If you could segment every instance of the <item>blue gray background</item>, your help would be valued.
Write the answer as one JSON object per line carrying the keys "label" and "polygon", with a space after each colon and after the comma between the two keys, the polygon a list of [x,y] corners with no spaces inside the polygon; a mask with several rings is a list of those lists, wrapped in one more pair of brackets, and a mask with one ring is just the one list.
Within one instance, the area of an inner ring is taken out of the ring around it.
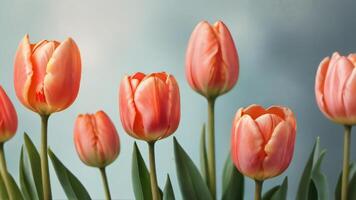
{"label": "blue gray background", "polygon": [[[229,149],[231,122],[235,112],[240,107],[255,103],[264,105],[281,104],[292,108],[296,114],[298,125],[295,153],[290,167],[279,177],[266,181],[265,190],[281,182],[285,176],[289,177],[289,199],[294,198],[301,173],[316,137],[321,135],[321,146],[327,148],[327,154],[323,167],[329,181],[331,196],[341,167],[342,153],[342,127],[330,122],[320,112],[314,100],[314,78],[317,67],[322,58],[332,54],[333,50],[345,54],[356,51],[355,1],[315,0],[287,0],[191,1],[187,0],[113,1],[64,0],[58,1],[21,0],[11,1],[0,0],[0,81],[15,104],[19,117],[19,126],[17,135],[5,145],[10,172],[18,179],[19,154],[24,130],[28,133],[39,147],[40,132],[39,117],[21,105],[15,96],[13,84],[13,58],[19,42],[25,34],[29,33],[32,41],[47,39],[63,40],[69,36],[74,38],[81,50],[83,67],[81,86],[78,98],[70,108],[51,117],[49,127],[49,145],[65,164],[81,179],[93,198],[98,199],[104,197],[98,170],[85,166],[79,159],[75,151],[73,141],[73,125],[75,118],[79,113],[94,112],[100,109],[105,110],[113,120],[120,134],[122,150],[118,160],[108,167],[109,180],[114,199],[134,199],[130,174],[132,147],[134,139],[125,134],[119,119],[117,98],[119,82],[124,75],[139,71],[147,72],[168,71],[177,78],[181,91],[181,104],[182,117],[180,126],[175,135],[197,164],[199,160],[198,148],[201,125],[206,119],[206,102],[203,98],[191,90],[185,79],[184,72],[185,51],[190,34],[197,23],[202,20],[214,21],[223,20],[230,29],[237,46],[240,59],[240,76],[236,87],[228,94],[219,98],[216,107],[216,134],[218,191],[221,195],[221,180],[223,164]],[[175,171],[172,140],[172,136],[157,144],[157,167],[159,184],[163,186],[167,172],[171,175],[175,193],[180,197]],[[65,195],[51,166],[51,174],[53,194],[56,199],[64,199]],[[245,199],[252,199],[253,182],[247,178]],[[143,155],[147,155],[147,148],[144,142],[138,142]],[[356,142],[353,136],[352,160],[356,160]]]}

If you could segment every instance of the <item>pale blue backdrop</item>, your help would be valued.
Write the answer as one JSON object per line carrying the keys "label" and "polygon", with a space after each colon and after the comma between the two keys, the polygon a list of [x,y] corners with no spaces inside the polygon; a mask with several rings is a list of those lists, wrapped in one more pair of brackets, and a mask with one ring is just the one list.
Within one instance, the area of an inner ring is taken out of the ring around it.
{"label": "pale blue backdrop", "polygon": [[[267,106],[274,104],[282,104],[290,107],[295,111],[298,123],[298,132],[294,157],[288,170],[279,177],[265,182],[265,190],[281,182],[284,176],[289,176],[289,199],[294,198],[301,173],[316,136],[321,135],[321,145],[328,149],[323,169],[328,177],[331,195],[341,166],[342,154],[342,127],[334,124],[325,119],[318,109],[314,99],[314,78],[317,67],[322,58],[337,50],[344,54],[356,51],[355,1],[315,0],[268,0],[209,1],[171,0],[130,1],[46,0],[0,0],[0,81],[15,104],[19,117],[18,134],[6,146],[6,154],[10,172],[18,179],[19,152],[22,142],[22,135],[25,130],[39,146],[39,117],[22,106],[15,96],[13,84],[13,59],[18,43],[27,32],[32,40],[49,39],[63,40],[69,36],[74,38],[81,50],[83,67],[81,86],[78,98],[70,108],[51,117],[49,127],[49,145],[67,166],[81,179],[93,198],[100,199],[103,194],[98,170],[85,166],[78,158],[73,145],[73,122],[78,113],[94,112],[101,108],[108,113],[115,123],[121,138],[122,151],[116,162],[107,168],[113,197],[117,199],[134,199],[130,173],[132,147],[134,139],[126,135],[119,121],[117,97],[119,82],[124,75],[139,71],[147,72],[168,71],[176,77],[181,88],[182,117],[180,126],[175,135],[197,164],[199,160],[198,146],[201,126],[206,119],[206,101],[191,90],[185,79],[184,72],[184,61],[187,42],[192,30],[199,21],[204,19],[210,21],[223,20],[230,29],[236,43],[240,58],[240,77],[235,88],[217,101],[216,130],[218,193],[221,194],[221,179],[223,163],[229,149],[231,121],[236,110],[240,107],[255,103]],[[172,141],[172,136],[157,144],[157,167],[159,184],[163,186],[167,172],[171,175],[175,193],[180,197],[175,171]],[[64,199],[65,195],[51,166],[53,194],[56,199]],[[252,199],[253,181],[246,179],[246,199]],[[352,140],[352,160],[356,160],[356,135]],[[143,142],[139,142],[140,148],[145,156],[148,150]]]}

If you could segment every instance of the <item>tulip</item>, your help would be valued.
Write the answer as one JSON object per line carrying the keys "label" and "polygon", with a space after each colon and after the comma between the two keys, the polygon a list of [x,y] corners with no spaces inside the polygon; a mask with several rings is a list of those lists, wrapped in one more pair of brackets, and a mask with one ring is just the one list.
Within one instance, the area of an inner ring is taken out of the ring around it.
{"label": "tulip", "polygon": [[16,111],[12,103],[2,87],[0,85],[0,143],[3,143],[12,138],[15,134],[17,129],[18,121]]}
{"label": "tulip", "polygon": [[14,68],[14,82],[16,94],[21,103],[31,110],[40,114],[46,115],[63,110],[70,106],[74,101],[78,93],[79,89],[81,74],[81,61],[79,49],[74,41],[70,37],[61,43],[57,41],[51,41],[43,40],[35,44],[31,44],[28,35],[26,35],[21,42],[16,53]]}
{"label": "tulip", "polygon": [[296,132],[296,121],[292,111],[285,107],[275,106],[265,109],[258,105],[252,105],[246,108],[240,108],[237,112],[233,122],[231,142],[231,153],[233,162],[240,172],[256,181],[256,197],[260,197],[262,186],[262,182],[266,179],[277,176],[283,172],[289,165],[293,155]]}
{"label": "tulip", "polygon": [[47,135],[48,119],[51,113],[62,111],[71,105],[76,98],[79,89],[81,74],[81,61],[79,49],[74,41],[70,37],[61,43],[57,41],[51,41],[43,40],[32,45],[29,40],[29,36],[25,35],[19,46],[15,56],[14,65],[14,84],[16,94],[21,103],[29,109],[39,114],[41,118],[42,127],[41,142],[41,164],[44,200],[51,199],[51,192],[49,172],[48,168],[47,145]]}
{"label": "tulip", "polygon": [[205,97],[210,98],[218,96],[230,91],[237,82],[239,71],[239,61],[237,51],[230,33],[228,29],[223,22],[219,21],[212,25],[205,21],[201,21],[195,28],[190,38],[186,54],[186,75],[188,82],[193,89]]}
{"label": "tulip", "polygon": [[106,199],[111,199],[105,167],[110,164],[118,157],[120,150],[120,142],[118,134],[116,129],[114,125],[108,116],[104,111],[99,111],[94,114],[89,114],[79,115],[76,120],[74,128],[74,141],[77,152],[80,158],[86,165],[99,168],[102,178],[105,192],[106,196]]}
{"label": "tulip", "polygon": [[0,85],[0,172],[1,174],[0,179],[2,176],[7,192],[9,196],[10,200],[14,200],[13,193],[12,189],[10,176],[7,169],[6,161],[4,151],[4,143],[10,139],[15,135],[17,129],[18,121],[16,111],[12,103],[3,88]]}
{"label": "tulip", "polygon": [[201,21],[195,28],[190,38],[186,54],[186,65],[185,69],[186,77],[190,86],[197,92],[207,98],[208,102],[208,153],[207,151],[208,159],[208,180],[209,188],[214,198],[216,198],[216,180],[215,145],[215,126],[214,111],[215,99],[219,96],[224,94],[231,90],[237,81],[239,72],[239,59],[235,45],[229,30],[223,22],[219,21],[212,25],[205,21]]}
{"label": "tulip", "polygon": [[133,137],[147,142],[149,147],[150,175],[152,194],[152,198],[155,200],[159,200],[160,196],[157,184],[155,161],[154,145],[156,141],[167,137],[174,133],[179,124],[180,118],[180,100],[178,84],[173,76],[163,72],[161,73],[154,73],[147,75],[140,73],[136,73],[130,76],[125,76],[121,82],[119,92],[119,104],[121,121],[126,132]]}
{"label": "tulip", "polygon": [[347,56],[341,56],[339,53],[335,52],[331,58],[327,57],[322,60],[317,71],[315,82],[315,92],[317,104],[324,115],[333,122],[344,125],[345,132],[344,135],[344,151],[342,185],[342,200],[347,200],[347,189],[349,168],[350,142],[351,126],[356,124],[356,108],[355,104],[356,98],[356,54],[351,54]]}

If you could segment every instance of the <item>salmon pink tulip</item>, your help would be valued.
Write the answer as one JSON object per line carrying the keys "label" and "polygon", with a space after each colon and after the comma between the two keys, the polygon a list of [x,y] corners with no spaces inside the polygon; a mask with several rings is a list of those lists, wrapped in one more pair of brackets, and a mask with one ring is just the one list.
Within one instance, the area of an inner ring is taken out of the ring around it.
{"label": "salmon pink tulip", "polygon": [[186,54],[186,77],[191,87],[196,91],[207,98],[219,96],[231,90],[237,81],[239,72],[239,61],[237,51],[232,37],[228,29],[223,22],[219,21],[212,25],[205,21],[201,21],[195,28],[190,38]]}
{"label": "salmon pink tulip", "polygon": [[327,57],[322,60],[317,71],[315,83],[315,93],[318,106],[325,116],[334,122],[345,125],[356,125],[356,68],[356,54],[351,54],[347,56],[342,56],[336,52],[331,57]]}
{"label": "salmon pink tulip", "polygon": [[8,140],[13,137],[16,132],[18,124],[18,120],[16,111],[11,101],[2,87],[0,85],[0,143],[2,143]]}
{"label": "salmon pink tulip", "polygon": [[46,115],[63,110],[70,106],[74,101],[78,93],[81,75],[81,61],[79,49],[74,41],[70,37],[61,43],[57,41],[51,41],[43,40],[37,43],[33,44],[30,43],[28,34],[26,35],[21,42],[16,53],[14,64],[14,82],[16,94],[21,103],[33,111],[43,115]]}
{"label": "salmon pink tulip", "polygon": [[79,115],[76,120],[74,128],[74,141],[77,152],[80,158],[85,164],[89,166],[102,168],[108,165],[114,161],[118,157],[120,150],[120,143],[118,134],[116,129],[112,122],[105,112],[99,111],[94,114],[87,114]]}
{"label": "salmon pink tulip", "polygon": [[233,162],[240,172],[247,176],[256,180],[264,180],[268,178],[274,177],[282,173],[289,165],[293,155],[296,132],[296,121],[292,111],[285,107],[275,106],[265,109],[258,105],[252,105],[246,108],[240,108],[236,114],[233,124],[231,144],[232,144],[231,153]]}
{"label": "salmon pink tulip", "polygon": [[138,139],[146,141],[155,141],[169,136],[174,133],[178,126],[180,119],[180,100],[178,84],[173,76],[164,72],[160,73],[154,73],[147,75],[139,72],[129,76],[125,76],[121,82],[119,92],[119,99],[120,117],[124,128],[128,134]]}

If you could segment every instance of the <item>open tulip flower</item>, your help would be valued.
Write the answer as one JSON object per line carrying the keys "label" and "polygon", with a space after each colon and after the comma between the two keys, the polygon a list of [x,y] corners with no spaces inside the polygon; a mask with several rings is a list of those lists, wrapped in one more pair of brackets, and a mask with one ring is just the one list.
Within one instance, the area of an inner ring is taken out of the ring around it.
{"label": "open tulip flower", "polygon": [[20,43],[15,56],[14,65],[14,83],[16,95],[22,104],[31,110],[37,113],[41,116],[42,127],[41,144],[41,162],[43,189],[44,200],[51,199],[51,190],[49,176],[47,150],[47,131],[48,119],[51,113],[57,112],[65,109],[73,103],[77,96],[79,90],[81,74],[81,61],[79,49],[73,39],[69,38],[62,42],[43,40],[35,44],[30,43],[29,36],[26,34]]}
{"label": "open tulip flower", "polygon": [[352,125],[356,125],[356,57],[356,53],[346,56],[342,56],[336,51],[331,58],[327,57],[322,60],[317,71],[315,82],[315,92],[317,104],[324,115],[333,122],[344,125],[345,130],[344,137],[344,155],[341,199],[343,200],[347,199],[348,182],[350,149],[350,137]]}
{"label": "open tulip flower", "polygon": [[120,143],[118,134],[115,127],[110,119],[105,112],[99,111],[94,114],[79,115],[76,120],[74,128],[74,141],[77,152],[80,158],[86,165],[99,168],[102,176],[104,187],[106,194],[106,199],[111,199],[105,167],[114,161],[118,157],[120,150]]}
{"label": "open tulip flower", "polygon": [[231,141],[232,145],[231,150],[232,159],[235,165],[241,173],[255,180],[256,180],[256,187],[262,187],[262,182],[266,179],[274,177],[282,173],[289,165],[293,155],[296,132],[296,121],[293,113],[289,108],[278,106],[273,106],[266,109],[258,105],[252,105],[246,108],[240,108],[237,112],[233,122]]}
{"label": "open tulip flower", "polygon": [[153,199],[156,200],[160,199],[159,189],[158,191],[155,163],[154,145],[156,141],[167,137],[174,133],[179,124],[180,118],[180,98],[178,84],[173,76],[164,72],[158,73],[154,73],[147,75],[139,72],[129,76],[125,76],[121,82],[119,92],[119,100],[120,116],[122,124],[127,133],[133,137],[147,142],[149,147],[149,154],[152,194]]}

